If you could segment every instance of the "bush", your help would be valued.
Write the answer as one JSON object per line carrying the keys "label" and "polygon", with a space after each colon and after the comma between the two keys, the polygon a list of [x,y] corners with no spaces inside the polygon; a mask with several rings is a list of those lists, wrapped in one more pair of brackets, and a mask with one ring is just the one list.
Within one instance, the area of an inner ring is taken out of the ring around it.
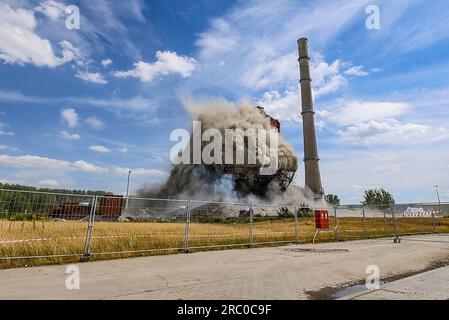
{"label": "bush", "polygon": [[278,216],[281,218],[294,218],[295,216],[296,215],[292,212],[286,207],[280,207],[280,210],[278,212]]}
{"label": "bush", "polygon": [[309,218],[314,216],[314,211],[312,209],[305,207],[301,208],[298,208],[297,210],[297,214],[298,218]]}

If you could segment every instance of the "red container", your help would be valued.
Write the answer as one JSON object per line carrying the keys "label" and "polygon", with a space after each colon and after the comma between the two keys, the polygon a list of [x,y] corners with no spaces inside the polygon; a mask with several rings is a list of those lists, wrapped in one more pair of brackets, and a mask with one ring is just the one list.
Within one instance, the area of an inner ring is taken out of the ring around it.
{"label": "red container", "polygon": [[101,216],[112,216],[117,217],[121,215],[122,205],[124,200],[122,196],[107,196],[100,199],[97,214]]}
{"label": "red container", "polygon": [[315,210],[315,218],[316,228],[319,229],[325,230],[329,229],[329,222],[328,211],[324,210]]}

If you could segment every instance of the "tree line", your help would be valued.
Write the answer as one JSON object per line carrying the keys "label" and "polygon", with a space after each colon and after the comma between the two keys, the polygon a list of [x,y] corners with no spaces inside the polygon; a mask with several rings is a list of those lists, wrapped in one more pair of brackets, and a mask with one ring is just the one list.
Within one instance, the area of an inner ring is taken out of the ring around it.
{"label": "tree line", "polygon": [[[382,188],[377,189],[371,189],[365,190],[362,199],[361,204],[365,206],[370,206],[387,207],[396,203],[391,193]],[[338,196],[334,194],[325,194],[325,200],[330,204],[334,206],[340,206],[340,200]]]}

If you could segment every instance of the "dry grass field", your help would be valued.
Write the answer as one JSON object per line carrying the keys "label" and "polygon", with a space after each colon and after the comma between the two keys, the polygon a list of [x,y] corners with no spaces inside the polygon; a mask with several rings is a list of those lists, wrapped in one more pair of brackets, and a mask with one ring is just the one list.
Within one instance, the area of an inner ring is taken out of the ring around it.
{"label": "dry grass field", "polygon": [[[14,221],[0,220],[0,268],[6,268],[72,262],[80,261],[86,236],[87,222],[77,221],[56,222],[47,220],[35,221]],[[95,222],[93,238],[91,244],[92,260],[159,254],[175,253],[183,248],[185,224],[180,222]],[[189,247],[195,250],[206,250],[210,248],[226,248],[235,245],[250,245],[249,224],[242,220],[229,223],[191,223],[189,229]],[[311,242],[315,233],[315,226],[313,218],[300,218],[296,226],[293,219],[279,219],[254,221],[252,231],[252,243],[256,245],[273,245],[277,242],[306,243]],[[345,240],[389,236],[394,236],[393,219],[376,218],[363,220],[359,218],[339,218],[338,239]],[[397,218],[399,234],[428,233],[433,231],[431,218]],[[317,237],[316,242],[336,241],[335,219],[331,218],[331,231],[321,232]],[[436,233],[449,233],[449,218],[436,219]],[[25,257],[28,256],[37,256],[41,258],[23,259],[3,259],[7,257]],[[68,257],[63,255],[78,255]],[[41,257],[51,255],[55,257]]]}

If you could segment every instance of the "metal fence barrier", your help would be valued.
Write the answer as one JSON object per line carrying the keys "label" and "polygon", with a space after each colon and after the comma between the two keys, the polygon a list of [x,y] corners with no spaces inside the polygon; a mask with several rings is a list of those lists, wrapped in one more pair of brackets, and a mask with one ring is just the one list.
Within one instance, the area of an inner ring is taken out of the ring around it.
{"label": "metal fence barrier", "polygon": [[[402,235],[449,232],[449,203],[403,204],[386,207],[346,206],[311,208],[304,204],[293,206],[258,204],[214,202],[192,200],[154,199],[131,197],[66,194],[58,193],[6,190],[0,189],[0,268],[37,264],[61,262],[100,257],[133,256],[164,252],[189,252],[193,250],[205,250],[209,248],[246,247],[292,243],[305,243],[388,237],[399,243]],[[316,231],[314,210],[325,210],[329,212],[329,229]]]}

